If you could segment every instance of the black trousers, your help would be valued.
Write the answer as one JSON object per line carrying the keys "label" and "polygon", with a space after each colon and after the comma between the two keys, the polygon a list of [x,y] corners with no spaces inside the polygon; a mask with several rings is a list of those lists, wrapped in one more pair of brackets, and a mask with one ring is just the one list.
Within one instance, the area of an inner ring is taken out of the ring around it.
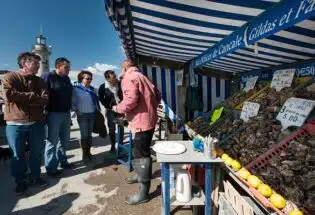
{"label": "black trousers", "polygon": [[151,155],[150,147],[155,128],[152,129],[147,131],[141,132],[137,132],[133,141],[133,151],[134,159],[145,158],[149,158]]}

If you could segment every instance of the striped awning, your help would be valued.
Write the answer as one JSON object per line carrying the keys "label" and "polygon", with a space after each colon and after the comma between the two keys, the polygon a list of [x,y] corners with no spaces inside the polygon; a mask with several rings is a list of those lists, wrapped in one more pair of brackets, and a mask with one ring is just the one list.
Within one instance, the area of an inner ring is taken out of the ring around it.
{"label": "striped awning", "polygon": [[[105,0],[107,13],[118,33],[127,55],[130,58],[134,58],[138,55],[143,55],[183,62],[195,60],[217,44],[225,40],[229,35],[240,30],[257,18],[263,15],[266,11],[271,10],[285,1],[299,2],[305,4],[301,10],[310,10],[314,15],[315,6],[313,0],[271,0],[216,0],[210,1],[200,0],[130,0]],[[240,48],[217,59],[211,60],[202,64],[213,69],[228,72],[238,72],[255,70],[287,64],[303,60],[315,58],[315,17],[312,16],[292,26],[260,40],[255,43]],[[288,19],[292,17],[293,11],[291,17],[288,13]],[[284,17],[283,22],[287,22]]]}

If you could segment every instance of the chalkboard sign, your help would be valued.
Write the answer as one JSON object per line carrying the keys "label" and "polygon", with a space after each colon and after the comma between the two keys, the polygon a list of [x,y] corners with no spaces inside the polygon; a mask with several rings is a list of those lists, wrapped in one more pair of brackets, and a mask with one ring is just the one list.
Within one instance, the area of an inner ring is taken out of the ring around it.
{"label": "chalkboard sign", "polygon": [[315,101],[311,100],[302,99],[296,98],[289,98],[282,107],[278,115],[277,116],[277,120],[281,121],[282,127],[283,130],[290,126],[295,126],[299,127],[302,126],[315,105]]}
{"label": "chalkboard sign", "polygon": [[260,104],[251,102],[244,102],[244,103],[241,114],[240,119],[241,119],[246,122],[248,121],[250,117],[252,117],[257,116],[260,106]]}
{"label": "chalkboard sign", "polygon": [[247,92],[253,89],[254,89],[255,86],[258,79],[258,76],[253,76],[255,77],[251,77],[247,79],[246,85],[244,89],[245,92]]}
{"label": "chalkboard sign", "polygon": [[280,91],[281,89],[286,87],[290,87],[296,70],[294,67],[294,69],[290,69],[280,70],[275,71],[273,77],[271,84],[271,88],[275,88],[277,90],[275,91]]}

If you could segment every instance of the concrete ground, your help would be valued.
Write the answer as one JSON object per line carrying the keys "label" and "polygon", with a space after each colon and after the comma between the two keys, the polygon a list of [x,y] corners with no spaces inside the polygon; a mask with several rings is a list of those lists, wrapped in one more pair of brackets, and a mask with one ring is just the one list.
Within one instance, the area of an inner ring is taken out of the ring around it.
{"label": "concrete ground", "polygon": [[[73,169],[64,171],[64,176],[60,179],[54,179],[46,176],[45,172],[45,168],[42,167],[42,177],[49,182],[49,186],[43,189],[35,188],[30,188],[24,196],[16,197],[14,191],[14,183],[10,173],[10,161],[0,162],[0,215],[10,214],[21,215],[61,214],[68,215],[117,215],[128,215],[157,215],[161,214],[160,207],[160,200],[161,202],[159,163],[154,163],[153,167],[154,177],[150,191],[152,200],[147,203],[135,206],[130,206],[124,203],[125,196],[137,192],[138,185],[127,185],[124,180],[127,176],[131,175],[125,167],[117,164],[114,156],[108,153],[110,147],[108,138],[104,139],[95,136],[93,140],[92,154],[94,154],[94,159],[88,165],[84,165],[81,161],[81,151],[78,140],[79,136],[79,130],[75,119],[73,124],[71,132],[71,141],[67,153],[70,162],[74,165]],[[172,214],[181,215],[191,214],[190,209],[174,208]],[[0,145],[6,145],[2,138]],[[1,132],[3,137],[3,127]]]}

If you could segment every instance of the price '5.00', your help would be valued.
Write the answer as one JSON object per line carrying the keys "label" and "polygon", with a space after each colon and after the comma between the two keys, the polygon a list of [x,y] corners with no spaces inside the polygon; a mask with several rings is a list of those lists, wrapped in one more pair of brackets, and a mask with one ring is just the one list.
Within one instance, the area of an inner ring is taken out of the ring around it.
{"label": "price '5.00'", "polygon": [[281,121],[282,126],[283,130],[290,126],[295,126],[299,127],[303,125],[310,112],[311,112],[315,105],[315,101],[303,99],[295,98],[289,98],[282,107],[277,117],[277,120]]}

